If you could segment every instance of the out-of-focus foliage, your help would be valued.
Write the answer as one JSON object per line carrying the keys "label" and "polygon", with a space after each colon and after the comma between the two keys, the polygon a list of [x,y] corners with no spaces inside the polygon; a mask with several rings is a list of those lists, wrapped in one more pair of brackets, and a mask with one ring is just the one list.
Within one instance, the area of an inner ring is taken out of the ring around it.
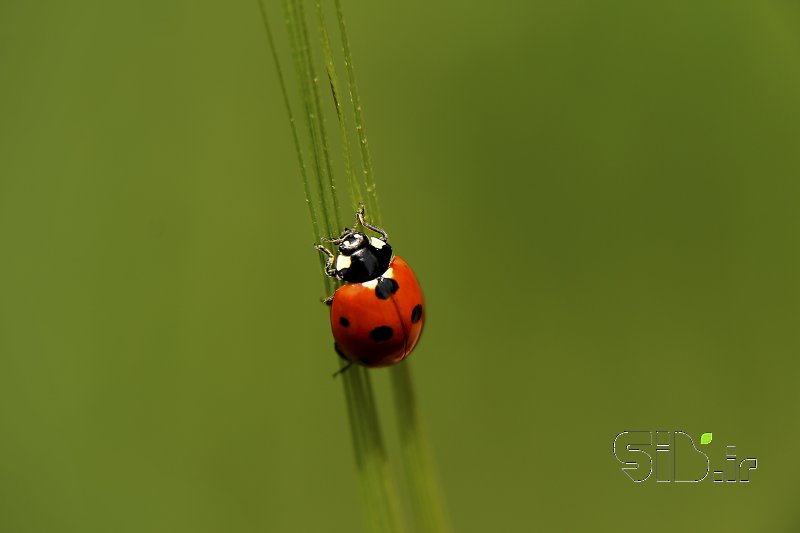
{"label": "out-of-focus foliage", "polygon": [[[429,312],[424,339],[413,355],[416,382],[457,532],[607,529],[785,531],[800,522],[793,446],[800,436],[797,390],[800,298],[797,200],[800,169],[800,9],[787,2],[490,2],[483,5],[447,2],[345,3],[386,228],[398,253],[411,263],[424,285]],[[341,384],[330,379],[336,356],[321,357],[331,342],[295,155],[255,2],[63,3],[5,2],[0,12],[0,530],[18,533],[328,531],[353,532],[361,525]],[[610,453],[614,435],[632,429],[672,429],[715,436],[704,449],[719,464],[729,444],[760,461],[748,484],[632,484]],[[388,375],[374,372],[380,404],[388,405]]]}

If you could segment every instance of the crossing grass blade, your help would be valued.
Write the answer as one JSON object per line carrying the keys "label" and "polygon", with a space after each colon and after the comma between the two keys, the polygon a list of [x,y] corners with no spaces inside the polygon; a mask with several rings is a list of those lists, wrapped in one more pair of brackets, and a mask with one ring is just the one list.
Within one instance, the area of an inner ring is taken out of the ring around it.
{"label": "crossing grass blade", "polygon": [[[340,228],[339,211],[328,144],[313,57],[302,5],[298,0],[285,0],[284,6],[287,28],[303,111],[302,119],[306,127],[308,148],[313,164],[309,173],[300,135],[295,121],[290,99],[269,19],[263,0],[258,2],[288,115],[315,240],[323,236],[321,229],[327,230],[325,236],[333,235],[335,228]],[[362,507],[367,531],[384,533],[402,533],[405,529],[397,505],[398,499],[384,444],[369,374],[364,368],[354,367],[341,375],[359,485],[363,503]],[[323,273],[323,282],[329,294],[336,288],[336,284]],[[312,192],[311,182],[317,185]]]}
{"label": "crossing grass blade", "polygon": [[363,203],[364,197],[360,181],[356,177],[350,145],[347,120],[341,97],[341,92],[331,44],[321,2],[317,0],[316,6],[319,34],[325,60],[326,69],[337,118],[339,124],[346,178],[348,182],[351,200],[354,211]]}
{"label": "crossing grass blade", "polygon": [[[395,409],[403,456],[402,466],[411,494],[412,513],[415,530],[424,533],[445,533],[451,530],[429,440],[420,415],[409,361],[405,361],[389,369],[391,376]],[[352,55],[341,0],[334,0],[348,81],[348,87],[360,149],[362,168],[368,203],[373,223],[382,225],[374,173]],[[323,35],[323,48],[329,47],[326,42],[327,36]],[[328,70],[334,70],[332,60]],[[322,18],[319,26],[325,27]]]}
{"label": "crossing grass blade", "polygon": [[[332,236],[341,226],[339,204],[315,61],[302,0],[284,0],[285,17],[305,129],[306,150],[292,111],[291,102],[264,3],[260,0],[259,4],[290,124],[315,240],[323,236]],[[367,530],[378,532],[401,532],[405,530],[403,518],[398,508],[398,498],[382,435],[369,372],[360,366],[341,374]],[[402,453],[402,466],[409,488],[414,530],[425,533],[448,533],[450,528],[429,442],[420,416],[409,363],[405,362],[390,368],[393,395]],[[348,116],[340,87],[333,51],[321,1],[315,0],[317,26],[323,59],[338,124],[345,174],[351,203],[354,208],[365,201],[372,224],[383,225],[362,109],[341,0],[333,0],[347,79],[347,89],[359,150],[361,174],[356,171],[349,135]],[[329,277],[322,275],[329,295],[338,286]],[[306,164],[306,152],[310,154],[311,166]]]}

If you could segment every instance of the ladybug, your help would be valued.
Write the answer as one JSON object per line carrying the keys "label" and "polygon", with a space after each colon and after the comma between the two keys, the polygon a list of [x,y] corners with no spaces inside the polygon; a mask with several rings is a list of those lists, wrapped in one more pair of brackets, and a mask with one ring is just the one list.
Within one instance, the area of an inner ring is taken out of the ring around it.
{"label": "ladybug", "polygon": [[[334,295],[324,301],[330,308],[330,320],[336,354],[349,362],[342,371],[354,363],[372,368],[389,366],[402,360],[410,354],[419,340],[424,325],[424,303],[422,291],[415,275],[406,262],[398,256],[394,256],[385,231],[364,221],[363,204],[356,213],[356,224],[351,228],[346,228],[338,239],[321,239],[338,247],[338,256],[320,244],[314,247],[327,256],[325,272],[328,276],[347,283],[335,291]],[[365,229],[373,231],[378,237],[367,236]]]}

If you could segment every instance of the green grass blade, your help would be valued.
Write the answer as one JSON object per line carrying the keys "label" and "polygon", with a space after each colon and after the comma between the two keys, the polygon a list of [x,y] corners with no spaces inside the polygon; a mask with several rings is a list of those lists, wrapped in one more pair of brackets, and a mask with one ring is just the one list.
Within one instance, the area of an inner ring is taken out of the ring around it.
{"label": "green grass blade", "polygon": [[[304,158],[295,120],[290,101],[286,84],[270,24],[268,16],[263,4],[263,0],[259,0],[258,4],[266,32],[271,53],[277,74],[285,108],[287,112],[301,176],[305,198],[308,208],[315,241],[320,237],[321,231],[317,214],[313,204],[307,169]],[[325,288],[329,291],[329,283],[323,279]],[[324,264],[324,260],[320,255],[319,260],[321,268]]]}
{"label": "green grass blade", "polygon": [[339,205],[328,144],[324,116],[322,109],[318,86],[319,80],[316,74],[306,20],[305,12],[302,1],[294,0],[297,11],[297,19],[305,66],[307,73],[308,86],[310,90],[310,100],[313,117],[321,151],[321,158],[324,164],[321,180],[328,188],[330,194],[324,196],[331,201],[332,216],[331,221],[337,231],[341,229]]}
{"label": "green grass blade", "polygon": [[356,176],[353,166],[351,149],[348,134],[346,117],[340,96],[339,83],[332,50],[321,2],[317,0],[316,5],[318,20],[318,25],[328,78],[340,128],[340,133],[343,150],[343,159],[345,167],[345,174],[347,178],[354,211],[363,203],[364,197],[360,183]]}
{"label": "green grass blade", "polygon": [[397,365],[391,369],[391,376],[395,408],[402,451],[404,469],[411,494],[411,501],[415,527],[415,531],[422,533],[446,533],[451,531],[443,496],[428,438],[420,417],[409,364],[405,362]]}
{"label": "green grass blade", "polygon": [[[400,439],[403,452],[403,468],[410,490],[415,530],[424,533],[445,533],[451,531],[445,508],[443,494],[440,487],[428,438],[419,413],[409,362],[405,362],[390,368],[394,401]],[[371,157],[367,140],[362,108],[356,79],[351,50],[342,8],[341,0],[334,0],[347,73],[350,98],[353,109],[360,147],[364,179],[366,186],[371,222],[382,225]]]}
{"label": "green grass blade", "polygon": [[[318,84],[303,5],[300,0],[284,0],[287,26],[312,161],[311,173],[306,163],[298,130],[264,6],[259,2],[291,127],[315,238],[325,229],[330,236],[340,227],[338,201]],[[379,424],[379,420],[369,373],[365,368],[356,367],[344,374],[342,379],[366,523],[369,531],[401,532],[404,528],[401,515],[397,507],[398,500]],[[445,514],[443,502],[428,443],[419,415],[408,363],[390,369],[403,455],[403,465],[409,484],[416,531],[429,532],[446,532],[450,530]],[[356,176],[348,136],[346,114],[343,108],[333,55],[321,5],[317,0],[316,5],[319,31],[325,65],[337,115],[342,143],[344,164],[351,199],[354,206],[366,199],[371,221],[380,225],[381,220],[372,164],[348,38],[340,0],[334,0],[342,44],[350,98],[360,150],[364,193],[361,182]],[[325,278],[326,286],[331,292],[335,287],[329,278]],[[316,202],[312,194],[312,180],[316,186]]]}
{"label": "green grass blade", "polygon": [[315,117],[313,94],[311,87],[313,83],[310,67],[307,62],[308,48],[304,46],[301,26],[300,28],[297,0],[285,0],[284,5],[287,26],[298,84],[305,113],[304,114],[315,172],[319,204],[322,211],[322,218],[325,224],[326,235],[333,235],[339,225],[333,223],[333,216],[328,206],[323,181],[324,169],[323,156],[321,152],[321,143]]}
{"label": "green grass blade", "polygon": [[352,60],[352,54],[341,4],[341,0],[334,0],[344,56],[345,67],[347,72],[349,93],[355,119],[355,125],[359,141],[362,163],[362,168],[367,194],[367,206],[372,221],[379,226],[383,223],[379,207],[371,157],[369,150],[364,122],[363,113]]}
{"label": "green grass blade", "polygon": [[398,506],[398,495],[393,478],[380,429],[369,372],[365,367],[353,367],[344,374],[346,378],[344,386],[346,391],[350,389],[358,419],[361,423],[355,427],[355,433],[358,438],[356,446],[360,451],[356,458],[358,470],[361,474],[359,479],[364,503],[364,513],[368,531],[399,533],[406,531]]}
{"label": "green grass blade", "polygon": [[[317,187],[318,203],[312,199],[308,168],[305,163],[300,138],[291,110],[290,102],[264,5],[259,3],[290,120],[311,218],[316,240],[320,237],[321,219],[330,237],[333,228],[338,227],[338,207],[330,157],[311,50],[301,4],[296,0],[286,0],[284,4],[287,26],[298,83],[313,163],[313,177]],[[398,499],[383,440],[369,374],[364,368],[356,367],[341,375],[350,427],[366,526],[370,532],[401,533],[405,530],[397,505]],[[329,278],[322,275],[330,293],[335,286]],[[323,211],[321,217],[316,209]]]}

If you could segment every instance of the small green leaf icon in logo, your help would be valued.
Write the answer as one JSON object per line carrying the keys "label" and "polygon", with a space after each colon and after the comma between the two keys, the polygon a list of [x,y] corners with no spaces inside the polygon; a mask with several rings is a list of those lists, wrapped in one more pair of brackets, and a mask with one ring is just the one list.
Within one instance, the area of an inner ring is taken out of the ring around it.
{"label": "small green leaf icon in logo", "polygon": [[700,440],[701,445],[705,445],[710,443],[711,442],[713,437],[712,433],[708,432],[702,434]]}

